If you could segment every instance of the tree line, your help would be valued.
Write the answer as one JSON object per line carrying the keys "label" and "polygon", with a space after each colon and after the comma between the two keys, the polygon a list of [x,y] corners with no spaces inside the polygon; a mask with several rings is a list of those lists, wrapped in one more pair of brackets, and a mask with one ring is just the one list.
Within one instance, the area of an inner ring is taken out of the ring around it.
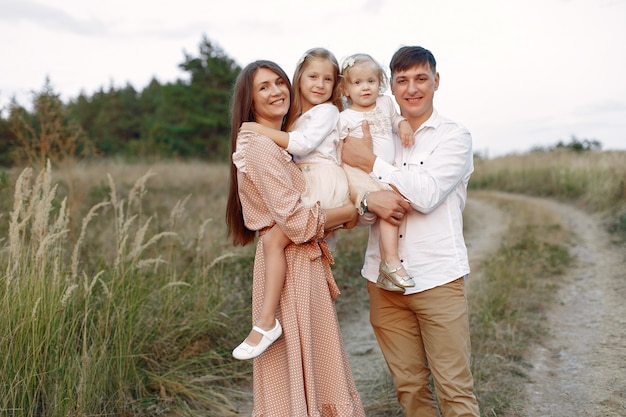
{"label": "tree line", "polygon": [[90,97],[82,93],[76,98],[64,104],[47,79],[41,90],[33,94],[31,111],[25,108],[12,99],[5,112],[0,112],[0,165],[9,166],[26,162],[40,165],[41,160],[50,157],[79,157],[89,156],[137,158],[150,157],[179,158],[201,158],[212,161],[227,160],[229,144],[229,114],[232,87],[241,67],[220,48],[203,35],[197,57],[184,52],[184,61],[178,65],[189,77],[161,85],[155,78],[140,92],[129,84],[122,88],[101,88]]}

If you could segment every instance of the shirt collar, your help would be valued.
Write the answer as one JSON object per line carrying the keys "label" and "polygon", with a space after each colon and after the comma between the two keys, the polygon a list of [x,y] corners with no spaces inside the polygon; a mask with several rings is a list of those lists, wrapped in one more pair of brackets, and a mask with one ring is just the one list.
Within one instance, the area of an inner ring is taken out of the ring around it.
{"label": "shirt collar", "polygon": [[418,129],[418,131],[422,129],[427,127],[436,128],[441,124],[441,120],[437,111],[434,107],[431,115]]}

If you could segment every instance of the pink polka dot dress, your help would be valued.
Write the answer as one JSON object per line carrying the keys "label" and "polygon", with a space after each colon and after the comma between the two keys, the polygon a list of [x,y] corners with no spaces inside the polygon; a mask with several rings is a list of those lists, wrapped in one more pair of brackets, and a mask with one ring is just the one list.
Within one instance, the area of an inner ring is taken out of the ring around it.
{"label": "pink polka dot dress", "polygon": [[[332,257],[323,238],[324,215],[318,204],[305,207],[300,198],[306,187],[304,177],[288,153],[266,137],[250,132],[240,132],[237,143],[237,151],[233,155],[233,163],[237,166],[239,192],[246,226],[252,230],[262,230],[277,223],[292,242],[285,250],[287,262],[287,274],[280,301],[277,317],[283,328],[283,335],[262,354],[254,359],[253,369],[254,399],[253,417],[365,417],[364,411],[351,373],[338,323],[334,302],[339,293],[330,269]],[[259,313],[263,296],[264,268],[263,249],[257,244],[253,276],[252,316],[254,323]]]}

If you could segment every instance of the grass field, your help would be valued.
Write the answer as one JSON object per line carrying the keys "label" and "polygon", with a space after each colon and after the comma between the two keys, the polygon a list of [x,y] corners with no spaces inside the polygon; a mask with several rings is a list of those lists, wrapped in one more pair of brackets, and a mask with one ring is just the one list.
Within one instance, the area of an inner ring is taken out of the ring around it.
{"label": "grass field", "polygon": [[[129,164],[117,160],[76,164],[70,177],[53,169],[0,171],[0,294],[1,374],[0,414],[8,416],[185,416],[228,415],[240,384],[250,381],[250,363],[231,360],[230,351],[249,331],[252,247],[234,249],[225,238],[224,210],[227,186],[227,166],[193,162],[164,162]],[[482,407],[501,417],[516,408],[515,383],[518,373],[519,340],[542,336],[529,328],[536,306],[514,304],[533,297],[540,304],[547,288],[532,284],[532,276],[557,273],[569,260],[562,248],[537,229],[522,224],[485,266],[489,284],[471,301],[477,387]],[[590,211],[602,212],[618,240],[626,234],[626,153],[560,153],[550,152],[476,161],[476,171],[471,182],[472,189],[493,189],[562,199]],[[361,279],[346,272],[358,270],[365,241],[354,239],[334,266],[337,279],[349,287]]]}

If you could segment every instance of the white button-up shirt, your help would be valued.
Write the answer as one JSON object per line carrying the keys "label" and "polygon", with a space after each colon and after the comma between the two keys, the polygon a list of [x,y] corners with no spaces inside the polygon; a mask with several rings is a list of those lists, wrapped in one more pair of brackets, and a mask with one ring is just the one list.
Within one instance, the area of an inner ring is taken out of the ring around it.
{"label": "white button-up shirt", "polygon": [[[442,285],[467,275],[470,271],[466,246],[464,241],[462,212],[466,204],[468,182],[473,169],[472,139],[468,129],[439,115],[435,109],[431,116],[415,133],[415,145],[408,149],[401,146],[400,139],[395,135],[396,149],[395,166],[377,158],[371,174],[383,182],[393,184],[408,199],[413,209],[406,217],[400,227],[399,254],[404,266],[416,283],[415,287],[406,289],[405,294],[411,294]],[[362,275],[374,283],[377,279],[380,260],[379,241],[379,229],[377,223],[371,227]]]}

